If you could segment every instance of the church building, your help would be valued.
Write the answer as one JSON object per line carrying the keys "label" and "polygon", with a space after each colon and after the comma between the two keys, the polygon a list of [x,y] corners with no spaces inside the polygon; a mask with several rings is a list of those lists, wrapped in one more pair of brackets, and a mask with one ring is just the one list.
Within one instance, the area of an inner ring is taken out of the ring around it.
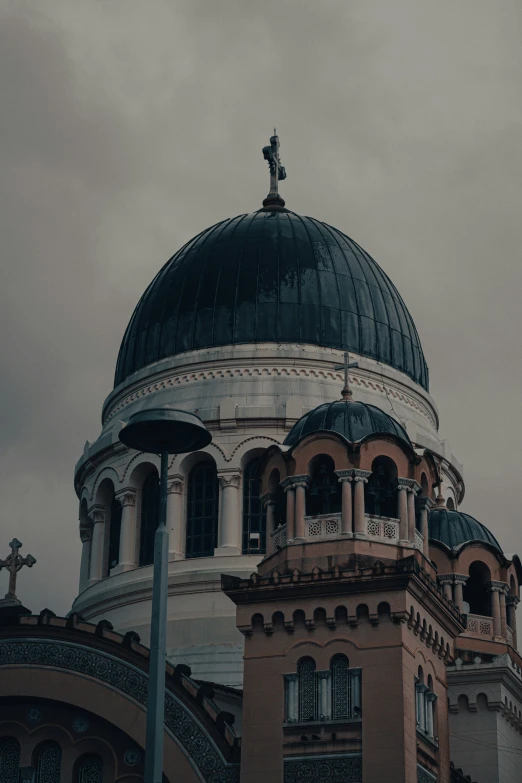
{"label": "church building", "polygon": [[466,492],[462,466],[439,434],[439,415],[429,390],[429,373],[417,329],[399,292],[375,259],[339,229],[287,209],[277,183],[286,177],[275,134],[263,151],[271,172],[270,192],[259,210],[218,222],[189,241],[162,267],[139,301],[122,339],[113,389],[105,400],[99,437],[86,444],[74,470],[82,553],[78,592],[67,617],[59,618],[49,609],[35,616],[11,594],[0,606],[0,782],[9,783],[136,783],[143,780],[154,544],[159,511],[159,457],[124,447],[118,435],[133,414],[149,407],[170,406],[197,414],[211,433],[213,441],[202,450],[169,458],[167,512],[169,542],[164,783],[522,783],[522,660],[517,647],[516,616],[522,573],[519,556],[505,553],[491,530],[496,520],[478,520],[460,510]]}

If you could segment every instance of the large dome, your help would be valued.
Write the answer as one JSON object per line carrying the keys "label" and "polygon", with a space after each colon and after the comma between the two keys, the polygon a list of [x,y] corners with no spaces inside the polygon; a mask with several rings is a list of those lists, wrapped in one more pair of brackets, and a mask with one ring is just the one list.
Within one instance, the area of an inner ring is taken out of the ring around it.
{"label": "large dome", "polygon": [[142,368],[161,359],[194,349],[249,343],[299,343],[346,350],[378,360],[401,371],[428,390],[428,370],[415,326],[397,289],[372,258],[350,238],[325,223],[284,210],[261,210],[222,221],[193,238],[168,261],[144,293],[134,312],[123,339],[116,368],[115,386]]}

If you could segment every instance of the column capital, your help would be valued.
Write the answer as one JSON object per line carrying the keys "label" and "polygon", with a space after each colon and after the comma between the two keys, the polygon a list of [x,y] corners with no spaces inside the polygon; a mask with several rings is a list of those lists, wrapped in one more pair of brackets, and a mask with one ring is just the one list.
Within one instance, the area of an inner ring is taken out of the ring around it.
{"label": "column capital", "polygon": [[339,483],[348,482],[352,482],[354,478],[354,472],[352,468],[348,470],[336,470],[333,472],[337,475]]}
{"label": "column capital", "polygon": [[119,502],[122,507],[127,506],[134,506],[136,502],[136,490],[132,488],[126,488],[115,494],[115,499]]}
{"label": "column capital", "polygon": [[290,476],[284,479],[280,484],[286,492],[287,489],[294,489],[297,487],[302,486],[307,487],[310,483],[310,477],[306,474],[304,475],[300,475]]}
{"label": "column capital", "polygon": [[241,474],[238,470],[234,472],[224,472],[218,473],[218,480],[221,488],[231,487],[238,488],[240,484],[241,480]]}
{"label": "column capital", "polygon": [[358,482],[367,483],[368,479],[372,474],[371,471],[368,471],[360,469],[353,469],[353,481]]}
{"label": "column capital", "polygon": [[283,674],[284,679],[288,681],[289,682],[297,682],[298,680],[298,674],[296,673],[285,673],[287,674]]}
{"label": "column capital", "polygon": [[454,574],[453,576],[455,584],[459,583],[465,585],[469,577],[469,575],[458,574]]}
{"label": "column capital", "polygon": [[402,478],[397,478],[399,489],[405,488],[409,492],[415,494],[422,489],[416,481],[412,479]]}
{"label": "column capital", "polygon": [[489,584],[489,588],[491,592],[506,592],[509,590],[509,586],[504,582],[492,580]]}
{"label": "column capital", "polygon": [[508,593],[506,600],[508,606],[512,606],[516,607],[520,602],[520,598],[517,597],[519,596],[513,595],[509,595]]}
{"label": "column capital", "polygon": [[431,498],[427,497],[417,497],[416,501],[417,501],[418,505],[421,510],[425,509],[428,511],[435,506],[435,503]]}
{"label": "column capital", "polygon": [[329,669],[325,670],[316,671],[316,676],[320,679],[329,679],[331,675],[331,671]]}
{"label": "column capital", "polygon": [[437,577],[438,581],[442,584],[453,584],[455,575],[451,573],[447,573],[449,574],[438,574]]}
{"label": "column capital", "polygon": [[99,523],[105,521],[105,505],[97,504],[92,506],[88,511],[88,515],[91,520],[93,524]]}
{"label": "column capital", "polygon": [[92,525],[80,525],[80,537],[82,544],[92,540]]}
{"label": "column capital", "polygon": [[260,501],[263,506],[275,505],[276,503],[275,493],[274,493],[267,492],[260,496]]}
{"label": "column capital", "polygon": [[185,477],[179,474],[175,474],[167,477],[168,486],[167,491],[168,494],[181,494],[183,490],[185,479]]}

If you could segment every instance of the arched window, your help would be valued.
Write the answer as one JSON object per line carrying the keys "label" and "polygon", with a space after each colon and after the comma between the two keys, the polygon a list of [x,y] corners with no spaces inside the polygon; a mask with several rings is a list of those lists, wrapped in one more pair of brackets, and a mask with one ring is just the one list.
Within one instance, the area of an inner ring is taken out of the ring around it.
{"label": "arched window", "polygon": [[214,462],[200,462],[193,467],[188,477],[187,507],[186,558],[214,556],[214,549],[217,545],[218,517],[218,484],[216,468]]}
{"label": "arched window", "polygon": [[317,710],[317,701],[315,668],[315,661],[311,658],[304,658],[299,664],[298,670],[299,692],[299,721],[303,722],[316,720]]}
{"label": "arched window", "polygon": [[140,566],[152,564],[154,559],[154,539],[159,520],[159,480],[157,472],[153,471],[145,480],[142,487],[141,508],[140,547]]}
{"label": "arched window", "polygon": [[491,573],[488,567],[483,563],[479,561],[474,561],[469,568],[469,576],[464,586],[463,595],[464,601],[468,603],[470,608],[470,613],[485,616],[491,616],[491,602],[489,589],[491,578]]}
{"label": "arched window", "polygon": [[119,553],[121,526],[122,510],[122,506],[113,495],[110,511],[109,547],[108,562],[109,560],[109,571],[119,563]]}
{"label": "arched window", "polygon": [[3,783],[18,783],[19,779],[20,751],[20,746],[17,740],[13,738],[3,738],[0,742],[0,780]]}
{"label": "arched window", "polygon": [[90,754],[79,759],[75,767],[75,772],[74,783],[103,783],[103,761],[98,755]]}
{"label": "arched window", "polygon": [[348,659],[343,655],[338,655],[331,661],[331,677],[332,699],[332,719],[338,719],[347,718],[350,714],[350,700],[348,670]]}
{"label": "arched window", "polygon": [[60,783],[60,776],[62,752],[60,746],[54,742],[46,742],[36,748],[34,755],[34,765],[36,772],[35,783]]}
{"label": "arched window", "polygon": [[326,455],[320,455],[314,462],[311,473],[311,482],[310,489],[307,496],[307,515],[317,515],[333,513],[337,513],[341,511],[341,490],[339,481],[334,471],[335,465],[332,458]]}
{"label": "arched window", "polygon": [[365,509],[366,513],[372,516],[378,516],[396,518],[398,517],[397,500],[397,469],[395,463],[389,458],[385,456],[380,456],[375,459],[372,465],[372,472],[365,487]]}
{"label": "arched window", "polygon": [[449,496],[446,502],[447,509],[450,510],[455,510],[455,504],[453,498],[450,496]]}
{"label": "arched window", "polygon": [[244,554],[266,552],[266,514],[260,502],[260,481],[257,476],[259,464],[259,458],[254,458],[247,465],[243,475],[243,506],[242,535],[242,550]]}

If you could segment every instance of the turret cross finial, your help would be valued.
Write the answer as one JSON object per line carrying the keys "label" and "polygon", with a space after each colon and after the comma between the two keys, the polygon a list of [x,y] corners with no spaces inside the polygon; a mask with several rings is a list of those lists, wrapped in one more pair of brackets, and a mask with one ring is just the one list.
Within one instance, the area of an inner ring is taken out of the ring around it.
{"label": "turret cross finial", "polygon": [[10,543],[11,552],[5,560],[0,560],[0,570],[5,567],[9,572],[9,590],[4,599],[19,602],[16,596],[16,581],[18,571],[25,565],[31,567],[37,562],[35,558],[29,554],[24,558],[19,554],[19,550],[23,545],[18,539],[14,538]]}
{"label": "turret cross finial", "polygon": [[342,399],[348,401],[352,399],[352,392],[349,386],[349,377],[348,373],[349,369],[353,368],[358,367],[358,362],[350,363],[349,358],[349,354],[348,350],[344,351],[344,360],[343,364],[335,365],[334,370],[344,370],[344,387],[342,391]]}
{"label": "turret cross finial", "polygon": [[268,162],[270,173],[270,190],[268,196],[263,202],[263,206],[268,207],[284,207],[285,203],[278,191],[278,181],[286,179],[286,172],[285,168],[281,163],[279,153],[279,139],[277,135],[276,128],[274,128],[274,134],[270,139],[270,146],[263,147],[263,153],[264,159]]}

